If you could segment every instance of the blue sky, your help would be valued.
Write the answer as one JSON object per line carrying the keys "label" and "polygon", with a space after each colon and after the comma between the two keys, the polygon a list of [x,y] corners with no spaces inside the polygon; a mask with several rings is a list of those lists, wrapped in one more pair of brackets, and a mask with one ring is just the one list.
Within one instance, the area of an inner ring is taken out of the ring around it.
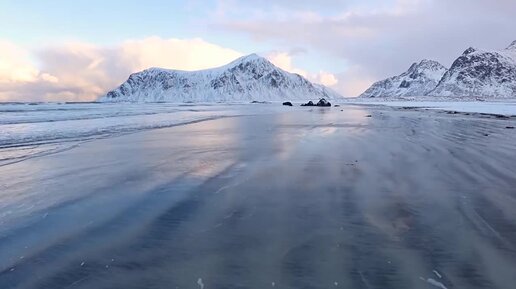
{"label": "blue sky", "polygon": [[[139,39],[151,36],[159,36],[163,38],[187,38],[198,37],[225,47],[232,47],[249,54],[251,53],[269,51],[277,49],[288,50],[292,48],[287,45],[271,45],[263,41],[252,41],[245,35],[229,32],[222,29],[213,29],[210,19],[217,17],[217,11],[221,5],[219,1],[173,1],[155,0],[145,1],[144,5],[137,1],[87,1],[83,0],[71,1],[56,0],[44,1],[26,0],[28,1],[7,1],[0,7],[0,27],[11,27],[2,32],[3,36],[18,43],[30,46],[37,46],[41,44],[71,41],[85,41],[103,45],[112,45],[128,39]],[[323,56],[313,53],[312,57],[304,60],[298,59],[305,67],[313,69],[337,69],[336,65],[343,65],[345,61],[326,60]],[[325,9],[320,9],[326,14]]]}
{"label": "blue sky", "polygon": [[[161,0],[139,1],[68,1],[58,0],[38,1],[34,0],[16,1],[2,0],[0,6],[0,100],[21,98],[68,99],[80,100],[93,98],[125,78],[125,74],[149,65],[171,68],[193,69],[222,64],[237,56],[257,52],[284,69],[302,74],[311,80],[328,85],[344,95],[349,96],[358,94],[374,81],[401,72],[411,64],[424,58],[435,59],[447,66],[470,45],[488,49],[501,49],[516,38],[516,1],[502,0],[485,1],[481,0],[347,0],[297,0],[213,0],[165,1]],[[86,70],[81,79],[71,79],[65,74],[70,70],[69,63],[75,63],[77,71]],[[102,80],[107,75],[113,75],[112,81]],[[72,82],[82,83],[82,87],[73,87]],[[159,52],[164,60],[159,64]],[[205,59],[203,64],[194,59]],[[183,59],[193,59],[187,64]],[[92,85],[99,82],[103,85]]]}
{"label": "blue sky", "polygon": [[113,43],[129,38],[138,38],[150,35],[159,35],[165,37],[187,37],[193,32],[189,10],[182,1],[145,1],[145,5],[138,1],[92,1],[80,0],[70,1],[56,0],[44,1],[29,0],[25,1],[3,1],[0,7],[0,19],[2,27],[11,27],[3,31],[4,36],[21,43],[34,44],[41,41],[72,40],[78,39],[101,43]]}

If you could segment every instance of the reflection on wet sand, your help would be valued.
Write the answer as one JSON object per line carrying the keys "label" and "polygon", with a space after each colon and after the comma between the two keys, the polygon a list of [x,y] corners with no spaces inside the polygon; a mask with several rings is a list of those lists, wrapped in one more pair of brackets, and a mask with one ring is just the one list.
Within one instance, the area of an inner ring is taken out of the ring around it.
{"label": "reflection on wet sand", "polygon": [[[504,129],[508,121],[356,107],[287,110],[266,115],[221,119],[179,127],[151,131],[93,142],[70,151],[0,168],[8,193],[30,194],[35,186],[44,186],[46,192],[68,192],[67,197],[22,220],[24,225],[3,228],[0,239],[0,283],[4,288],[369,288],[512,288],[516,282],[516,233],[515,190],[516,136]],[[53,168],[30,179],[25,169],[33,166]],[[32,194],[28,202],[45,202]]]}

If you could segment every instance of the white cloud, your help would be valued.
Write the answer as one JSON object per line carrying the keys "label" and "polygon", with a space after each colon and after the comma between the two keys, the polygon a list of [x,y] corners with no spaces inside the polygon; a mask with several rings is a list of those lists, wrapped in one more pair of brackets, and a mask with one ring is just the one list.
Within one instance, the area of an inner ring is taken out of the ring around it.
{"label": "white cloud", "polygon": [[331,73],[324,71],[320,71],[317,73],[311,73],[305,70],[294,67],[293,62],[293,57],[292,53],[286,52],[279,52],[275,51],[267,54],[266,57],[272,63],[280,68],[284,70],[292,73],[296,73],[304,77],[313,82],[325,85],[326,86],[335,86],[339,81],[335,75]]}
{"label": "white cloud", "polygon": [[371,77],[368,71],[359,65],[355,65],[350,67],[344,72],[337,74],[337,78],[341,81],[334,87],[335,90],[340,92],[343,96],[348,97],[352,97],[357,96],[364,92],[371,84],[375,82],[375,79]]}
{"label": "white cloud", "polygon": [[320,71],[318,75],[318,82],[324,85],[329,86],[333,86],[337,84],[339,82],[337,78],[334,74],[328,72]]}
{"label": "white cloud", "polygon": [[132,40],[124,42],[120,48],[123,62],[130,63],[132,68],[136,70],[141,70],[150,67],[161,67],[178,69],[183,70],[199,70],[223,65],[243,55],[242,53],[207,42],[199,38],[191,39],[162,39],[158,37],[152,37],[142,40]]}
{"label": "white cloud", "polygon": [[290,53],[286,52],[279,52],[275,51],[267,54],[266,57],[269,61],[280,68],[284,70],[292,73],[296,73],[302,76],[307,77],[308,73],[304,70],[300,69],[294,67],[292,63],[292,56]]}
{"label": "white cloud", "polygon": [[30,60],[29,53],[18,47],[12,43],[5,41],[0,41],[0,84],[9,84],[21,82],[34,82],[41,78],[48,80],[52,77],[49,74],[41,75],[39,70],[34,67]]}

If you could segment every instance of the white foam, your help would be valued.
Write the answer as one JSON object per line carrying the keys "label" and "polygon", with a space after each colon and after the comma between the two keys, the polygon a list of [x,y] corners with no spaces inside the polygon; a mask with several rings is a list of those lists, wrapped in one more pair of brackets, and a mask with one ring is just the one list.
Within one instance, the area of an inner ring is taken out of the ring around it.
{"label": "white foam", "polygon": [[199,278],[197,281],[198,286],[199,284],[200,289],[204,289],[204,285],[205,286],[203,282],[202,278]]}
{"label": "white foam", "polygon": [[433,273],[440,279],[442,279],[442,275],[436,270],[433,270]]}
{"label": "white foam", "polygon": [[428,278],[426,279],[422,277],[419,278],[419,279],[435,287],[443,289],[448,289],[444,284],[432,278]]}

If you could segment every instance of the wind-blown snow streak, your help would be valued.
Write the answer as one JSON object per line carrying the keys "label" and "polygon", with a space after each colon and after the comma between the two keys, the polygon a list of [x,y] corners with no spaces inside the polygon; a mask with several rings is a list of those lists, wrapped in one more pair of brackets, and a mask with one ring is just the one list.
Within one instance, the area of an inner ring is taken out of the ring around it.
{"label": "wind-blown snow streak", "polygon": [[151,68],[131,75],[128,80],[119,87],[98,100],[104,102],[228,102],[282,100],[300,100],[324,98],[331,99],[341,96],[322,85],[314,84],[297,74],[289,73],[275,66],[267,60],[255,54],[251,54],[236,60],[227,65],[218,68],[196,71],[188,71],[170,70],[158,68]]}

